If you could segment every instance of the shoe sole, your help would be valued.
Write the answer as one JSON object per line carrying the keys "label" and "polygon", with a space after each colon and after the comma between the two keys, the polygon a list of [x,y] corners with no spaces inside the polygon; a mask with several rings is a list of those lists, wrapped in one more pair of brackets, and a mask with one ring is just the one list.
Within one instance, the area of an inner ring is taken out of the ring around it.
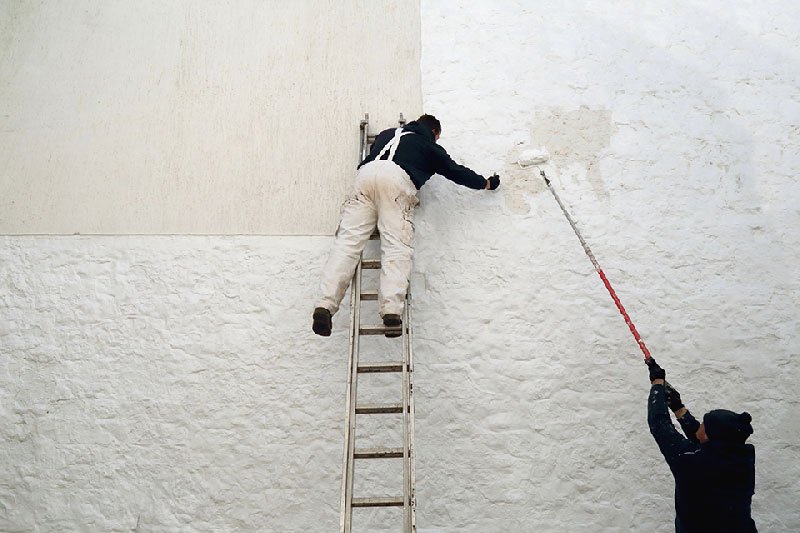
{"label": "shoe sole", "polygon": [[313,320],[312,329],[314,333],[318,335],[327,337],[331,335],[332,328],[328,314],[315,312],[312,316]]}
{"label": "shoe sole", "polygon": [[399,328],[393,331],[386,331],[383,335],[387,338],[394,338],[402,336],[402,320],[398,319],[384,319],[383,323],[385,327],[390,328]]}

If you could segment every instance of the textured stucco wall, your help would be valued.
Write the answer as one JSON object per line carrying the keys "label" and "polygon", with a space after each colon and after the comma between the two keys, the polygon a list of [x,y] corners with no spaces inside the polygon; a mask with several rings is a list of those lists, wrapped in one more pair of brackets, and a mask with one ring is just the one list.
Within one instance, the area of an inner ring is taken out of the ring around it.
{"label": "textured stucco wall", "polygon": [[[422,2],[422,77],[425,109],[444,120],[443,146],[478,172],[500,171],[504,186],[494,193],[461,189],[437,177],[422,190],[417,218],[418,244],[412,284],[415,299],[418,523],[420,532],[672,531],[672,478],[645,426],[646,372],[638,349],[559,210],[536,176],[512,165],[524,146],[547,146],[554,157],[546,168],[654,354],[695,414],[719,406],[753,413],[758,474],[753,514],[761,531],[798,531],[800,409],[792,386],[798,381],[800,263],[796,127],[800,45],[789,1],[749,7],[673,5],[659,9],[612,2],[595,11],[583,4],[436,2]],[[1,237],[0,254],[0,531],[333,531],[338,525],[348,308],[335,317],[333,337],[321,340],[309,331],[314,286],[330,242],[328,237]],[[369,511],[356,517],[362,531],[398,531],[393,515]]]}
{"label": "textured stucco wall", "polygon": [[420,111],[419,34],[419,4],[415,1],[307,0],[287,2],[273,0],[134,2],[24,0],[0,2],[0,233],[61,233],[330,234],[335,230],[339,204],[348,190],[358,150],[358,121],[368,112],[376,123],[390,123],[403,111],[408,117]]}
{"label": "textured stucco wall", "polygon": [[337,525],[344,399],[342,356],[328,353],[309,331],[307,302],[312,298],[309,265],[317,265],[327,242],[324,238],[188,237],[1,237],[0,376],[0,531],[333,531]]}
{"label": "textured stucco wall", "polygon": [[691,409],[700,414],[716,406],[752,412],[758,458],[754,514],[761,531],[792,531],[800,528],[797,505],[800,415],[792,384],[798,379],[800,256],[798,197],[800,33],[793,3],[743,4],[681,2],[657,6],[648,3],[422,2],[424,108],[444,121],[441,143],[476,168],[497,170],[507,179],[493,209],[439,181],[424,192],[420,219],[430,235],[420,240],[416,269],[424,290],[417,318],[427,337],[418,348],[431,359],[431,371],[419,375],[426,398],[418,403],[423,425],[436,430],[422,437],[419,500],[426,527],[441,531],[670,531],[673,514],[671,476],[645,426],[645,400],[648,389],[640,352],[555,203],[536,174],[513,166],[522,148],[546,146],[554,157],[546,168],[648,344]]}

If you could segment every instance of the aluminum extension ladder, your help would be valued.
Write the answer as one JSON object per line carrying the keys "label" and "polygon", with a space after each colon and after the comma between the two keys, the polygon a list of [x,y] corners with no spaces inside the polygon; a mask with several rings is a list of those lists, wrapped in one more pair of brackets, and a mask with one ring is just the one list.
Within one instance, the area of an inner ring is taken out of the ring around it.
{"label": "aluminum extension ladder", "polygon": [[[352,533],[353,508],[388,507],[403,507],[403,533],[416,533],[415,502],[414,435],[413,366],[410,288],[406,295],[401,327],[402,361],[374,363],[359,363],[360,337],[364,335],[383,335],[389,328],[383,325],[361,325],[361,301],[377,301],[377,291],[365,291],[362,287],[362,270],[367,269],[380,269],[380,260],[366,259],[362,255],[351,282],[351,325],[346,404],[346,421],[341,506],[340,533]],[[390,497],[355,497],[353,493],[356,461],[370,461],[402,460],[402,495]],[[402,446],[393,448],[360,448],[356,446],[356,421],[358,417],[373,416],[384,416],[391,413],[402,414]],[[373,405],[358,403],[358,375],[374,373],[400,373],[402,381],[402,401]],[[361,136],[361,161],[366,157],[368,146],[375,137],[369,135],[369,114],[360,122]],[[405,122],[401,113],[399,123],[404,126]],[[376,239],[380,236],[375,232],[370,239]]]}

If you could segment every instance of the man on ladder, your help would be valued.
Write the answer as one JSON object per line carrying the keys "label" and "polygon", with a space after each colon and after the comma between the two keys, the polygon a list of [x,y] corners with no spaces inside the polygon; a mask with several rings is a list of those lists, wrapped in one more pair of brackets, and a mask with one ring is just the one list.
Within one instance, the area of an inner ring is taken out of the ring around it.
{"label": "man on ladder", "polygon": [[320,286],[320,296],[313,313],[313,331],[320,336],[330,336],[332,326],[332,315],[336,313],[366,244],[377,224],[381,239],[381,269],[378,300],[380,314],[387,329],[386,336],[400,336],[401,317],[412,265],[414,228],[413,223],[413,212],[418,202],[416,193],[435,172],[458,184],[474,189],[496,190],[501,180],[496,174],[487,179],[468,168],[455,163],[443,148],[436,143],[441,133],[441,123],[433,115],[424,115],[401,128],[383,130],[375,139],[368,157],[359,165],[354,184],[354,191],[344,204],[333,247],[323,271]]}

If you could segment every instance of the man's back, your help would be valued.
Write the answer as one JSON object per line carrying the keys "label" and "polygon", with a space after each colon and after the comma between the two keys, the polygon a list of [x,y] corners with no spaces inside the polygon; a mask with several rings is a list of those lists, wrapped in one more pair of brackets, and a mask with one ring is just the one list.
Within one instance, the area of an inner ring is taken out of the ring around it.
{"label": "man's back", "polygon": [[753,445],[712,442],[700,445],[695,452],[687,452],[666,458],[675,479],[676,530],[683,532],[713,532],[755,532],[756,528],[750,513],[755,480],[755,451]]}
{"label": "man's back", "polygon": [[[421,188],[433,174],[437,173],[458,184],[474,189],[486,189],[486,178],[468,168],[454,162],[443,148],[437,144],[433,132],[418,122],[414,121],[403,127],[403,132],[409,132],[413,135],[404,135],[400,140],[394,156],[393,161],[408,174],[417,189]],[[383,131],[376,137],[368,156],[360,165],[360,167],[378,158],[387,144],[394,137],[395,129],[389,129]],[[382,158],[387,159],[386,154]]]}
{"label": "man's back", "polygon": [[[653,384],[648,401],[648,422],[651,432],[675,479],[676,532],[681,533],[709,532],[732,533],[749,533],[757,531],[751,516],[751,503],[755,481],[755,451],[753,445],[725,440],[711,440],[701,444],[695,437],[687,438],[680,434],[672,423],[668,410],[665,388],[663,384]],[[691,437],[697,422],[687,413],[686,417],[695,422],[687,424],[682,420],[681,424]]]}

